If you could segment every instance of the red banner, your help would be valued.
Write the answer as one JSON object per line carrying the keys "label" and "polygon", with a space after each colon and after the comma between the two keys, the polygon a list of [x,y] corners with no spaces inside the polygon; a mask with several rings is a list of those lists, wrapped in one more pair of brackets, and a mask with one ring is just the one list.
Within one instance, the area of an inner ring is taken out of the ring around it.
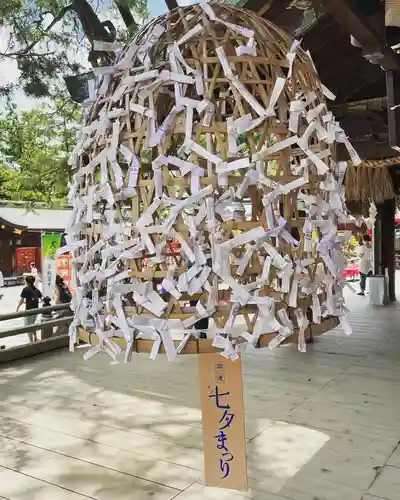
{"label": "red banner", "polygon": [[30,271],[30,265],[33,261],[34,264],[36,260],[35,254],[36,248],[26,247],[16,248],[16,269],[17,275],[22,275],[22,274]]}
{"label": "red banner", "polygon": [[74,291],[71,286],[72,284],[72,267],[71,263],[72,257],[70,253],[67,253],[62,255],[57,258],[57,264],[56,271],[58,275],[62,278],[72,293]]}

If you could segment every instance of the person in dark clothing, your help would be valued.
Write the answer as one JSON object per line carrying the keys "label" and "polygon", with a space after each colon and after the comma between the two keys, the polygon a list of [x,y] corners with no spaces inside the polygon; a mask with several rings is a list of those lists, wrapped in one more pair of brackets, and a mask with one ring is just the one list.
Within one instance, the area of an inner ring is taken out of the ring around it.
{"label": "person in dark clothing", "polygon": [[[26,277],[26,285],[23,289],[20,296],[20,300],[17,306],[17,313],[21,306],[25,303],[26,310],[37,309],[39,306],[39,301],[42,297],[42,294],[35,285],[35,277],[30,275]],[[24,318],[26,327],[35,324],[38,315],[31,315]],[[36,331],[28,333],[29,342],[32,343],[37,340]]]}
{"label": "person in dark clothing", "polygon": [[57,274],[56,279],[55,305],[56,304],[70,303],[72,298],[71,292],[61,276]]}
{"label": "person in dark clothing", "polygon": [[[71,292],[61,276],[57,274],[56,279],[56,286],[54,298],[54,304],[68,304],[71,302],[72,296]],[[70,307],[69,308],[59,311],[56,317],[58,318],[67,317],[72,314]],[[65,329],[65,325],[60,325],[62,326],[56,327],[54,334],[59,335],[63,333]]]}

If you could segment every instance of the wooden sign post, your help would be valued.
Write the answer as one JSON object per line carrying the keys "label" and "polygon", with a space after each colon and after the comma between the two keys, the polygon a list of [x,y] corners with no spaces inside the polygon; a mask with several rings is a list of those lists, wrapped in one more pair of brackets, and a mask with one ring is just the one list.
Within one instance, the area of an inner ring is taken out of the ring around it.
{"label": "wooden sign post", "polygon": [[214,354],[203,354],[199,356],[201,401],[203,430],[205,473],[205,484],[209,486],[246,491],[248,490],[247,479],[247,470],[243,394],[241,360],[231,361],[214,352]]}

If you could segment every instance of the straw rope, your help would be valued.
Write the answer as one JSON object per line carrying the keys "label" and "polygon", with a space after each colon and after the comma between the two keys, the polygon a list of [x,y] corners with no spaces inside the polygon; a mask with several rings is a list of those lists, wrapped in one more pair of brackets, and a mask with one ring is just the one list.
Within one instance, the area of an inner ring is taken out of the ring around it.
{"label": "straw rope", "polygon": [[394,197],[395,193],[392,179],[387,168],[371,168],[363,166],[356,167],[352,166],[347,169],[345,181],[345,190],[346,200],[350,201],[354,202],[369,203],[371,199],[376,203],[381,203]]}
{"label": "straw rope", "polygon": [[400,165],[400,156],[394,156],[396,157],[387,158],[376,160],[366,160],[359,166],[361,167],[376,168],[385,168],[397,165]]}

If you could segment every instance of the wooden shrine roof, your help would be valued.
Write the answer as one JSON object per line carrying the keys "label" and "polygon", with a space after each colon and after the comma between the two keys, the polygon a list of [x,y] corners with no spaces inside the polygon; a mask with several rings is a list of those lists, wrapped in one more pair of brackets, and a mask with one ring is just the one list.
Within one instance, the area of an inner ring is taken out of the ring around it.
{"label": "wooden shrine roof", "polygon": [[[332,16],[320,10],[316,15],[317,20],[313,22],[312,9],[304,10],[289,5],[296,3],[291,0],[248,0],[244,7],[257,12],[271,2],[271,7],[262,15],[292,35],[303,39],[302,48],[309,49],[322,81],[329,88],[337,95],[337,103],[344,103],[386,96],[385,74],[379,65],[369,63],[362,56],[362,50],[351,45],[349,35],[342,26],[335,21]],[[297,1],[298,5],[306,5],[305,1]]]}
{"label": "wooden shrine roof", "polygon": [[[320,9],[315,14],[315,8],[304,9],[311,2],[307,0],[248,0],[243,7],[257,12],[298,39],[302,38],[302,47],[309,50],[322,81],[337,97],[332,106],[342,125],[356,146],[361,157],[365,159],[384,158],[399,155],[389,147],[386,102],[382,99],[382,106],[373,106],[371,110],[368,105],[355,107],[346,107],[346,103],[375,100],[386,96],[385,73],[379,64],[372,64],[362,57],[362,49],[351,45],[349,33],[329,14]],[[293,5],[303,6],[303,10]]]}
{"label": "wooden shrine roof", "polygon": [[21,208],[0,206],[0,221],[8,226],[30,231],[43,231],[64,232],[66,226],[67,226],[71,216],[72,211],[70,209],[64,210],[41,209],[29,210],[26,208]]}

